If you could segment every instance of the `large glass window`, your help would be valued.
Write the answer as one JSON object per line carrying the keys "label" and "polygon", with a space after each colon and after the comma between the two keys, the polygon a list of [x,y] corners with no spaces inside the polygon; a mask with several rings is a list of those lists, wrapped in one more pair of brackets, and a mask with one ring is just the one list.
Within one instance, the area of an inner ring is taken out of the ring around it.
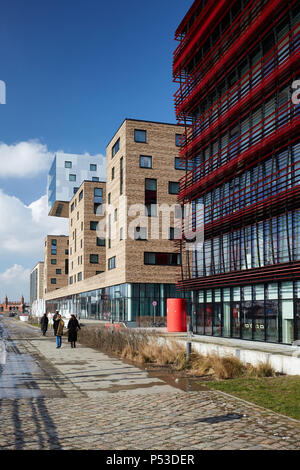
{"label": "large glass window", "polygon": [[152,179],[146,178],[145,181],[145,197],[146,215],[151,216],[156,216],[157,214],[157,181],[156,179]]}

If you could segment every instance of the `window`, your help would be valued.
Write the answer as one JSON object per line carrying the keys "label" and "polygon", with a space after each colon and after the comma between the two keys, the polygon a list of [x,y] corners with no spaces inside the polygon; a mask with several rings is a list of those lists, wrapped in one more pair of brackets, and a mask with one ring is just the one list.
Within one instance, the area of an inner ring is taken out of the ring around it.
{"label": "window", "polygon": [[102,204],[103,200],[103,189],[101,188],[94,188],[94,203],[97,203]]}
{"label": "window", "polygon": [[79,194],[79,200],[80,202],[83,198],[83,189]]}
{"label": "window", "polygon": [[73,212],[75,206],[73,201],[73,203],[71,205],[71,212]]}
{"label": "window", "polygon": [[77,220],[79,220],[79,210],[77,213]]}
{"label": "window", "polygon": [[56,248],[51,248],[51,255],[56,255],[57,253],[57,252]]}
{"label": "window", "polygon": [[[76,194],[79,188],[78,187],[74,187],[73,190],[74,196]],[[76,204],[76,199],[75,201],[75,206]],[[75,177],[76,179],[76,176]]]}
{"label": "window", "polygon": [[96,242],[98,247],[99,246],[105,246],[105,238],[103,238],[97,237]]}
{"label": "window", "polygon": [[144,255],[144,264],[149,265],[179,266],[180,264],[180,254],[178,253],[153,253],[145,252]]}
{"label": "window", "polygon": [[180,147],[181,145],[180,141],[181,137],[181,134],[176,134],[175,137],[175,143],[177,147]]}
{"label": "window", "polygon": [[152,167],[152,156],[148,156],[140,155],[140,168],[147,168],[151,169]]}
{"label": "window", "polygon": [[65,249],[65,255],[68,255],[69,254],[69,250],[67,249]]}
{"label": "window", "polygon": [[98,255],[96,254],[90,254],[90,263],[93,264],[98,264]]}
{"label": "window", "polygon": [[171,227],[169,229],[169,240],[174,240],[174,229],[175,228]]}
{"label": "window", "polygon": [[70,174],[69,177],[69,181],[76,181],[76,175],[74,174]]}
{"label": "window", "polygon": [[124,194],[123,193],[123,156],[120,160],[120,195]]}
{"label": "window", "polygon": [[114,157],[119,150],[120,148],[120,137],[116,142],[112,148],[112,158]]}
{"label": "window", "polygon": [[79,272],[77,275],[77,281],[81,281],[82,279],[82,272]]}
{"label": "window", "polygon": [[146,143],[146,131],[144,130],[134,130],[134,140],[135,142]]}
{"label": "window", "polygon": [[51,263],[52,265],[56,265],[57,264],[57,260],[55,259],[51,259]]}
{"label": "window", "polygon": [[90,171],[97,171],[97,165],[95,164],[90,164]]}
{"label": "window", "polygon": [[108,260],[108,270],[111,270],[116,268],[116,256],[113,257]]}
{"label": "window", "polygon": [[123,227],[121,227],[120,230],[120,241],[123,240]]}
{"label": "window", "polygon": [[108,196],[108,204],[111,204],[111,193],[109,193]]}
{"label": "window", "polygon": [[184,168],[181,164],[180,159],[179,157],[175,157],[175,169],[178,170],[184,170]]}
{"label": "window", "polygon": [[169,182],[169,194],[178,194],[179,192],[179,182]]}
{"label": "window", "polygon": [[70,161],[65,161],[65,168],[72,168],[72,162]]}
{"label": "window", "polygon": [[95,182],[99,182],[99,177],[92,177],[92,181]]}
{"label": "window", "polygon": [[117,219],[117,209],[115,209],[114,214],[114,220],[116,223]]}
{"label": "window", "polygon": [[56,278],[51,278],[51,284],[56,284]]}
{"label": "window", "polygon": [[116,168],[112,167],[111,174],[111,180],[114,180],[115,174],[115,169]]}
{"label": "window", "polygon": [[73,276],[70,276],[69,280],[69,284],[73,284]]}
{"label": "window", "polygon": [[61,274],[62,274],[62,273],[61,269],[56,269],[56,274],[59,274],[57,275]]}
{"label": "window", "polygon": [[147,240],[147,229],[144,227],[136,227],[135,230],[134,239],[137,240]]}
{"label": "window", "polygon": [[145,181],[145,197],[146,215],[151,216],[156,216],[157,214],[157,181],[156,179],[152,179],[146,178]]}
{"label": "window", "polygon": [[98,222],[94,221],[90,221],[90,230],[94,230],[96,231],[98,227]]}
{"label": "window", "polygon": [[56,246],[57,244],[57,240],[56,239],[52,239],[51,241],[51,245]]}
{"label": "window", "polygon": [[103,211],[102,204],[96,203],[94,203],[94,214],[100,216],[98,215],[103,215]]}

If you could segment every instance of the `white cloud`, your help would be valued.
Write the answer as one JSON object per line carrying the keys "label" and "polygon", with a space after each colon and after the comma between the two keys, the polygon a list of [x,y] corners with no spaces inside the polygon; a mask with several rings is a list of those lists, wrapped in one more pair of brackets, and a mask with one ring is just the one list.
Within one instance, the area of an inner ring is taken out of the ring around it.
{"label": "white cloud", "polygon": [[30,275],[30,269],[25,269],[22,265],[15,264],[2,273],[0,273],[0,278],[1,288],[3,295],[7,295],[9,300],[16,301],[21,299],[21,295],[25,295],[28,291],[28,286]]}
{"label": "white cloud", "polygon": [[25,141],[10,145],[0,142],[0,178],[11,178],[9,177],[19,178],[34,177],[40,173],[48,170],[54,155],[53,153],[49,152],[46,145],[44,145],[37,140],[32,140],[30,141]]}
{"label": "white cloud", "polygon": [[26,257],[30,258],[34,257],[36,261],[43,259],[43,241],[47,234],[53,235],[68,234],[68,219],[47,216],[47,196],[45,195],[28,206],[24,205],[22,201],[13,196],[9,196],[0,189],[0,214],[2,223],[0,233],[0,257],[8,254],[15,255],[22,255],[22,258]]}

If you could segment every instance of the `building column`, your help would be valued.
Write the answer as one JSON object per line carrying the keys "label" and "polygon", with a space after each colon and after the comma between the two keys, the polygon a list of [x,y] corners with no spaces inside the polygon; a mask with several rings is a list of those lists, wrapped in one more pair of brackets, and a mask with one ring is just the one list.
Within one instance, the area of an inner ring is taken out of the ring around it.
{"label": "building column", "polygon": [[132,321],[132,284],[128,283],[127,286],[127,303],[128,301],[127,310],[127,319],[128,321]]}

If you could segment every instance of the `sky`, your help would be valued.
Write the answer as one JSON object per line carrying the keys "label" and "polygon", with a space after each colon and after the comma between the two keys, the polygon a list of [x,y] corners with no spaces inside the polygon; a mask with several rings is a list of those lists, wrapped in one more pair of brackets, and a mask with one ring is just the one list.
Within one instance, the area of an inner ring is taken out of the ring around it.
{"label": "sky", "polygon": [[172,81],[172,54],[178,43],[173,39],[175,30],[194,0],[134,0],[109,2],[100,0],[5,0],[1,3],[0,52],[0,80],[6,83],[6,103],[0,105],[0,303],[6,294],[14,301],[23,295],[29,301],[29,275],[36,262],[43,259],[43,240],[47,234],[58,234],[67,233],[67,220],[47,216],[46,192],[47,174],[55,151],[79,154],[84,153],[105,155],[106,146],[124,119],[129,118],[167,122],[175,122],[173,98],[176,86]]}

